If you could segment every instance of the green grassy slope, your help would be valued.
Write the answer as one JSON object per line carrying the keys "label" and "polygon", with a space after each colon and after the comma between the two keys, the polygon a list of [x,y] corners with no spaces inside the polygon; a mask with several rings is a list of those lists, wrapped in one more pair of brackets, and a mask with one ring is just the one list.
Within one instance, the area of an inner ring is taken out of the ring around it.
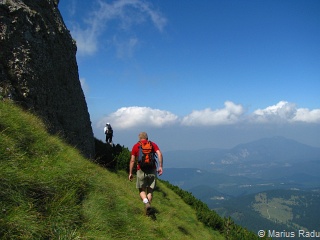
{"label": "green grassy slope", "polygon": [[61,139],[47,134],[45,127],[41,121],[34,116],[18,108],[9,102],[0,100],[0,239],[7,239],[200,239],[224,239],[220,234],[206,227],[198,221],[194,210],[182,201],[180,197],[162,183],[154,195],[153,205],[156,209],[155,220],[144,215],[144,207],[139,198],[134,182],[128,182],[126,172],[113,173],[83,158],[75,148],[66,145]]}

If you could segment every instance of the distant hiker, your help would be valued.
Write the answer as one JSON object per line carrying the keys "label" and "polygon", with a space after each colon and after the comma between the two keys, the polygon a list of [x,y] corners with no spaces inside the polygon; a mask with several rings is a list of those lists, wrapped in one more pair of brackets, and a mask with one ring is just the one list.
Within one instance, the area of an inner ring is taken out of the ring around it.
{"label": "distant hiker", "polygon": [[[131,156],[129,168],[129,180],[132,181],[133,177],[133,171],[134,165],[137,159],[137,175],[136,188],[139,189],[139,194],[142,200],[145,205],[147,215],[151,215],[151,208],[152,194],[156,184],[157,172],[159,176],[163,174],[163,157],[161,152],[157,144],[148,140],[148,136],[146,132],[142,132],[138,135],[139,141],[133,147],[131,152]],[[158,170],[157,167],[156,158],[158,158]]]}
{"label": "distant hiker", "polygon": [[105,127],[104,128],[104,132],[106,135],[106,143],[112,144],[113,132],[113,130],[110,124],[111,123],[107,123]]}

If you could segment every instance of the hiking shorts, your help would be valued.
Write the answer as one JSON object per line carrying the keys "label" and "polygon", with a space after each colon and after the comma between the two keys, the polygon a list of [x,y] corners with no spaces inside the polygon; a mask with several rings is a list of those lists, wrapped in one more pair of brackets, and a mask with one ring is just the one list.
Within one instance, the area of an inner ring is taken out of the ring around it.
{"label": "hiking shorts", "polygon": [[137,177],[136,188],[145,188],[149,187],[153,189],[155,188],[156,184],[156,170],[152,170],[147,172],[141,171],[143,170],[138,170],[137,173]]}

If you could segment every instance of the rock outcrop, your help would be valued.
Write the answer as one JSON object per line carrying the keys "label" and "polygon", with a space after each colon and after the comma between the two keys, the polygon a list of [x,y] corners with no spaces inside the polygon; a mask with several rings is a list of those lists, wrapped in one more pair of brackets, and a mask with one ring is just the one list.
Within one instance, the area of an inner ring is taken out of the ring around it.
{"label": "rock outcrop", "polygon": [[94,156],[94,140],[89,113],[79,79],[78,68],[76,60],[76,45],[64,23],[58,8],[59,0],[0,0],[0,98],[10,98],[25,108],[32,111],[46,122],[50,133],[58,134],[66,139],[69,144],[78,148],[85,156],[90,158]]}

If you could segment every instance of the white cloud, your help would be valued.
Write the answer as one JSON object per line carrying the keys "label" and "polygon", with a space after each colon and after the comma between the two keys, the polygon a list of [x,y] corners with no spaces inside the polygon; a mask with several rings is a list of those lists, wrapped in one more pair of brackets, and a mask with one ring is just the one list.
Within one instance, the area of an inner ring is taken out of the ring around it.
{"label": "white cloud", "polygon": [[139,126],[154,127],[161,127],[167,125],[173,124],[177,122],[178,118],[177,116],[167,111],[157,109],[153,109],[148,107],[140,107],[135,106],[131,107],[124,107],[119,109],[115,112],[102,119],[98,124],[98,128],[104,126],[106,122],[110,122],[115,127],[119,129],[125,129]]}
{"label": "white cloud", "polygon": [[113,39],[113,43],[116,47],[117,51],[117,57],[121,59],[125,58],[126,57],[132,57],[134,51],[138,43],[138,39],[134,37],[129,39],[123,40],[122,41],[117,39],[115,36]]}
{"label": "white cloud", "polygon": [[295,114],[296,110],[296,106],[294,104],[286,102],[287,101],[281,101],[275,105],[270,106],[264,109],[258,109],[253,112],[253,115],[254,121],[259,122],[273,122],[288,121],[288,120],[293,118]]}
{"label": "white cloud", "polygon": [[254,111],[252,116],[254,121],[264,123],[295,122],[316,123],[320,123],[320,109],[310,110],[306,108],[297,108],[295,104],[285,101],[281,101],[275,105],[270,106],[264,109],[258,109]]}
{"label": "white cloud", "polygon": [[97,38],[97,34],[94,29],[82,29],[78,27],[73,27],[73,29],[71,31],[72,37],[76,40],[77,50],[77,54],[84,55],[90,55],[96,52],[97,50],[98,41]]}
{"label": "white cloud", "polygon": [[[141,0],[119,0],[109,4],[103,0],[98,0],[99,8],[93,11],[87,19],[86,22],[86,28],[82,28],[78,25],[74,25],[71,31],[72,35],[76,40],[78,49],[78,54],[83,55],[90,55],[95,53],[98,49],[99,38],[106,29],[111,20],[116,20],[120,22],[119,29],[125,30],[131,28],[132,25],[139,24],[147,21],[150,19],[154,26],[161,32],[166,24],[166,19],[157,11],[153,9],[149,3]],[[131,48],[133,47],[131,39],[128,42]]]}
{"label": "white cloud", "polygon": [[89,87],[87,83],[86,82],[85,78],[80,78],[80,81],[82,89],[85,95],[88,94],[89,90]]}
{"label": "white cloud", "polygon": [[182,119],[182,125],[192,126],[194,125],[196,126],[201,125],[206,126],[219,125],[223,125],[232,124],[238,122],[242,115],[243,115],[244,111],[243,107],[241,105],[237,105],[230,101],[226,101],[224,105],[226,106],[222,109],[213,110],[209,108],[207,108],[203,110],[195,110],[190,114],[186,116]]}
{"label": "white cloud", "polygon": [[313,123],[320,123],[320,109],[311,110],[304,108],[296,108],[295,104],[284,101],[281,101],[275,105],[270,106],[264,109],[257,109],[251,114],[246,114],[242,105],[234,103],[230,101],[225,101],[225,108],[213,110],[209,108],[202,110],[195,110],[181,119],[175,114],[165,110],[153,109],[149,107],[137,107],[139,106],[125,107],[121,108],[102,119],[101,119],[97,125],[100,128],[104,126],[106,122],[109,122],[118,129],[129,129],[139,126],[154,127],[158,128],[169,125],[196,126],[207,126],[232,125],[241,123],[259,123],[263,124],[270,123],[288,123],[288,124],[296,122]]}
{"label": "white cloud", "polygon": [[297,109],[297,111],[295,117],[291,120],[299,122],[314,123],[320,123],[320,109],[308,110],[310,109],[304,108]]}

